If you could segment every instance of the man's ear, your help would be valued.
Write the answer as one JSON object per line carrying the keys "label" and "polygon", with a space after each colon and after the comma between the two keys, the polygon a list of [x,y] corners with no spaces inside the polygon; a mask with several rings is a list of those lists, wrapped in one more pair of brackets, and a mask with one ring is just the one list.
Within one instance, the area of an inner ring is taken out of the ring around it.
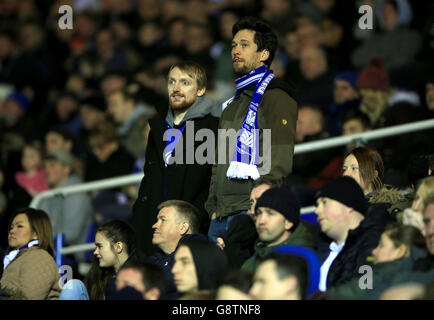
{"label": "man's ear", "polygon": [[270,54],[269,50],[265,49],[263,50],[262,51],[260,57],[260,61],[264,63],[265,63],[266,59],[267,61],[270,56]]}
{"label": "man's ear", "polygon": [[144,299],[147,300],[159,300],[160,298],[160,290],[157,288],[151,288],[151,289],[145,292],[144,295]]}
{"label": "man's ear", "polygon": [[182,235],[187,234],[189,230],[190,226],[188,222],[185,221],[181,223],[179,229],[180,227],[180,231]]}
{"label": "man's ear", "polygon": [[293,227],[294,223],[289,221],[290,220],[285,219],[285,230],[288,231]]}
{"label": "man's ear", "polygon": [[288,296],[291,295],[295,294],[298,290],[298,281],[296,277],[292,275],[284,279],[283,281],[285,285],[287,292],[286,292]]}
{"label": "man's ear", "polygon": [[206,88],[201,88],[203,89],[199,89],[197,92],[197,96],[200,97],[204,95],[206,90]]}

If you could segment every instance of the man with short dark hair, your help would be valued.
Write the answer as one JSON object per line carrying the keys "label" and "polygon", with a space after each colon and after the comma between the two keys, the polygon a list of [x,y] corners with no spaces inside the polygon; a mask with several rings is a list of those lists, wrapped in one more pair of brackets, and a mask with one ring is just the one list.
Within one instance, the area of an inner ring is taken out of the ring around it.
{"label": "man with short dark hair", "polygon": [[255,272],[253,284],[249,292],[254,299],[267,300],[302,300],[306,295],[309,277],[307,272],[309,272],[307,263],[303,258],[293,255],[287,255],[273,252],[266,256],[260,264]]}
{"label": "man with short dark hair", "polygon": [[154,231],[152,240],[152,244],[157,246],[160,249],[147,259],[160,267],[164,273],[166,281],[166,291],[167,299],[176,299],[178,296],[173,280],[173,276],[171,271],[174,261],[174,255],[179,243],[180,239],[197,238],[207,239],[204,235],[199,235],[200,215],[198,211],[194,206],[187,202],[179,200],[169,200],[162,203],[158,206],[159,212],[157,216],[157,221],[152,227]]}
{"label": "man with short dark hair", "polygon": [[112,300],[120,300],[125,298],[126,290],[127,287],[133,288],[141,294],[145,300],[160,300],[164,299],[165,293],[165,284],[164,275],[161,269],[153,263],[145,262],[141,262],[137,260],[125,262],[119,270],[116,277],[116,293],[112,298]]}
{"label": "man with short dark hair", "polygon": [[[277,37],[269,25],[258,19],[250,17],[240,19],[232,28],[232,64],[234,73],[239,77],[236,81],[237,89],[235,96],[224,103],[219,127],[227,136],[219,140],[219,146],[218,151],[225,151],[224,160],[213,166],[213,170],[209,195],[206,206],[209,215],[212,220],[208,235],[214,241],[223,236],[228,224],[229,217],[246,212],[250,208],[249,197],[253,182],[263,176],[269,176],[277,180],[284,178],[291,173],[297,114],[297,103],[295,99],[295,90],[287,83],[274,79],[273,71],[269,68],[273,60],[278,44]],[[231,141],[228,147],[226,144],[228,135]],[[263,155],[262,166],[259,158],[259,154]],[[263,138],[271,131],[269,139]],[[271,129],[267,133],[264,129]]]}
{"label": "man with short dark hair", "polygon": [[[144,177],[141,183],[138,197],[133,208],[133,221],[140,250],[147,255],[151,254],[155,249],[152,244],[153,231],[152,227],[155,223],[159,204],[166,200],[176,199],[186,201],[194,205],[201,214],[200,222],[203,229],[207,229],[208,218],[204,208],[204,203],[208,195],[212,162],[207,161],[211,156],[214,160],[214,155],[207,149],[206,162],[202,162],[200,156],[204,155],[204,148],[200,154],[200,148],[204,140],[209,143],[208,138],[195,139],[196,133],[201,130],[217,136],[218,117],[218,111],[213,101],[206,94],[207,77],[204,68],[195,62],[187,61],[175,64],[170,68],[167,85],[168,89],[169,109],[167,105],[157,107],[158,115],[149,120],[150,131],[148,141],[144,171]],[[215,146],[213,142],[212,153]]]}

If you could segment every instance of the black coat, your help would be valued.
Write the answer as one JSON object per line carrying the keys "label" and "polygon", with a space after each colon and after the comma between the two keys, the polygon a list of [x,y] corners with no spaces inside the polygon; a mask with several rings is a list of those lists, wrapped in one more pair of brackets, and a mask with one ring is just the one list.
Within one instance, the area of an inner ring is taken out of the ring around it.
{"label": "black coat", "polygon": [[[157,116],[149,120],[151,130],[149,134],[144,171],[144,176],[141,182],[138,197],[133,207],[133,225],[135,229],[139,248],[146,255],[151,255],[156,249],[152,244],[152,238],[153,232],[152,225],[155,224],[158,211],[157,207],[163,201],[176,199],[186,201],[194,205],[201,212],[201,233],[207,233],[208,223],[208,215],[204,208],[204,203],[208,197],[211,174],[212,164],[199,164],[195,162],[191,164],[186,164],[187,144],[194,145],[194,151],[204,142],[200,141],[186,141],[186,129],[182,131],[183,143],[183,164],[171,164],[166,167],[163,158],[163,152],[166,146],[163,136],[167,126],[164,121],[165,113],[160,111]],[[194,123],[194,136],[199,129],[211,129],[216,139],[219,119],[210,113],[198,117],[194,117],[187,120]]]}
{"label": "black coat", "polygon": [[[392,221],[389,214],[384,206],[380,205],[371,205],[369,208],[365,218],[356,229],[349,231],[344,247],[333,262],[329,270],[327,278],[327,288],[338,286],[350,280],[355,277],[360,276],[359,269],[361,265],[370,265],[371,263],[367,261],[367,257],[371,255],[373,249],[377,247],[378,243],[387,223]],[[330,253],[329,246],[330,243],[323,242],[319,247],[318,256],[323,263]]]}

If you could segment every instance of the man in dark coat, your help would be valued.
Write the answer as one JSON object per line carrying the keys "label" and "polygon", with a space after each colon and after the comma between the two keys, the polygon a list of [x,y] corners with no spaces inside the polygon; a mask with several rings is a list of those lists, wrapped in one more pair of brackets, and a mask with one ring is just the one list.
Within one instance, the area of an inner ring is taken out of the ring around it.
{"label": "man in dark coat", "polygon": [[[162,201],[174,199],[187,201],[195,206],[201,212],[203,229],[207,229],[207,222],[208,218],[204,208],[204,203],[207,199],[211,175],[211,167],[214,160],[215,147],[214,142],[204,153],[202,144],[210,145],[217,132],[219,111],[211,99],[205,95],[206,87],[206,75],[204,69],[199,65],[193,62],[182,62],[172,66],[168,76],[169,110],[157,106],[157,116],[149,120],[150,129],[144,171],[144,177],[141,183],[138,197],[133,208],[133,221],[140,250],[147,255],[151,254],[155,249],[152,244],[153,226],[157,220],[157,207]],[[206,140],[202,142],[203,138],[195,139],[196,133],[200,130],[207,133]]]}
{"label": "man in dark coat", "polygon": [[359,266],[371,264],[366,260],[378,243],[385,226],[390,221],[382,216],[388,215],[386,210],[375,210],[371,208],[368,213],[368,207],[362,190],[353,178],[343,176],[326,183],[320,190],[317,197],[317,207],[315,211],[322,231],[331,241],[320,241],[318,247],[318,255],[322,263],[321,269],[320,290],[323,291],[341,284],[359,275]]}
{"label": "man in dark coat", "polygon": [[159,212],[157,218],[157,222],[152,226],[154,230],[152,241],[154,245],[158,246],[159,250],[152,255],[146,258],[146,260],[154,263],[163,271],[165,280],[166,291],[166,299],[173,300],[179,298],[179,294],[176,289],[171,270],[174,263],[174,256],[180,240],[187,239],[198,239],[207,240],[207,236],[199,234],[199,213],[197,209],[189,203],[181,200],[169,200],[162,203],[158,206]]}

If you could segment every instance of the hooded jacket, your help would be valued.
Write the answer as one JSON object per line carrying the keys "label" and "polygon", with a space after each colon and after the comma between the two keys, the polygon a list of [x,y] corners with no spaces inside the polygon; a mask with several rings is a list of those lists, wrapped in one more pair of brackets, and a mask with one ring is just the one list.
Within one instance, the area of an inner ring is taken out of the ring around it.
{"label": "hooded jacket", "polygon": [[[259,157],[264,158],[262,164],[258,162],[258,170],[261,176],[269,176],[277,180],[287,177],[291,173],[295,139],[295,130],[297,118],[297,104],[294,89],[287,83],[274,78],[269,84],[260,102],[257,115],[259,134]],[[249,197],[252,188],[253,180],[228,179],[226,174],[233,156],[236,139],[230,139],[219,141],[219,149],[216,152],[218,161],[212,168],[212,175],[208,199],[205,205],[209,216],[216,212],[217,218],[227,217],[237,212],[248,210],[250,206]],[[238,133],[247,113],[255,87],[254,85],[244,89],[226,108],[221,115],[219,129],[225,130],[226,134],[232,130]],[[264,146],[263,129],[271,129],[271,146]],[[219,155],[219,151],[224,151],[225,155]],[[225,142],[232,140],[233,144]],[[220,162],[220,157],[225,160]],[[268,152],[264,154],[264,148]]]}
{"label": "hooded jacket", "polygon": [[285,245],[298,245],[313,249],[315,247],[318,234],[319,228],[311,223],[301,220],[295,231],[283,242],[275,246],[271,246],[269,247],[263,242],[259,239],[256,242],[254,247],[255,251],[255,255],[245,261],[241,268],[243,270],[254,274],[262,259],[274,249],[280,246]]}
{"label": "hooded jacket", "polygon": [[[192,164],[187,163],[186,155],[192,156],[204,142],[195,140],[196,133],[202,129],[212,130],[215,138],[217,133],[218,121],[216,107],[212,100],[205,95],[198,98],[189,109],[180,125],[174,126],[172,109],[157,108],[158,112],[157,116],[149,120],[151,130],[149,134],[144,171],[144,176],[141,182],[138,197],[133,207],[133,225],[135,229],[139,248],[146,255],[150,255],[157,250],[152,244],[152,225],[155,224],[158,212],[157,207],[161,202],[174,199],[187,201],[195,206],[202,215],[202,223],[203,227],[200,231],[204,233],[207,228],[207,214],[204,208],[204,203],[208,196],[212,163],[199,164],[195,158]],[[177,152],[182,150],[182,163],[175,163],[165,166],[163,155],[167,143],[162,139],[167,126],[164,120],[174,128],[179,128],[186,123],[186,128],[182,132],[182,139],[178,142],[179,150],[175,149],[174,158],[178,160],[179,155]],[[190,133],[188,128],[193,128]]]}
{"label": "hooded jacket", "polygon": [[[174,264],[174,257],[176,249],[171,253],[167,254],[160,250],[156,252],[151,256],[144,259],[157,265],[163,271],[166,283],[165,299],[170,300],[175,300],[179,298],[179,294],[174,283],[172,271],[171,271]],[[207,236],[200,234],[187,234],[182,237],[180,241],[190,239],[207,240]],[[179,242],[178,244],[177,248],[179,246]]]}
{"label": "hooded jacket", "polygon": [[220,248],[213,242],[195,239],[188,239],[180,241],[180,246],[183,245],[187,246],[191,251],[195,266],[198,282],[198,290],[213,290],[217,288],[219,280],[229,269],[229,265],[226,256]]}

